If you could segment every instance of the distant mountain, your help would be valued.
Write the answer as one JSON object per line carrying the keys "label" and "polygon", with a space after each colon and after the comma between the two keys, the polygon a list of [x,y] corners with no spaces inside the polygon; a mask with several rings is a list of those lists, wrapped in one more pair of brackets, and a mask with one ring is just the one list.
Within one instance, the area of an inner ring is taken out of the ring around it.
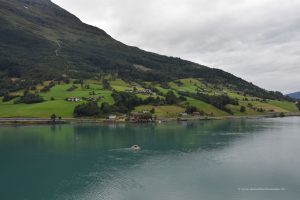
{"label": "distant mountain", "polygon": [[300,99],[300,92],[296,92],[294,93],[288,94],[288,96],[293,98]]}
{"label": "distant mountain", "polygon": [[51,2],[50,0],[0,0],[0,92],[16,90],[34,83],[52,79],[69,78],[85,79],[102,76],[105,74],[112,74],[127,80],[165,82],[187,77],[200,78],[205,82],[209,84],[217,84],[258,97],[274,99],[279,98],[285,98],[281,93],[269,92],[222,70],[210,68],[199,64],[173,57],[164,56],[154,53],[144,51],[136,47],[128,46],[114,39],[101,29],[88,25],[82,22],[75,16]]}

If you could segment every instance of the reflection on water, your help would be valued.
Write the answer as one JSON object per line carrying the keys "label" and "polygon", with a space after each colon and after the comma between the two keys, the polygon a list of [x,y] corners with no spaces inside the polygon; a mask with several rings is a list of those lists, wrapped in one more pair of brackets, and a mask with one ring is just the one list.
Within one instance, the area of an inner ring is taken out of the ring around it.
{"label": "reflection on water", "polygon": [[[300,163],[298,156],[300,139],[298,134],[300,118],[285,118],[280,119],[230,120],[172,123],[160,124],[114,124],[110,125],[80,124],[49,126],[0,126],[0,192],[2,199],[99,199],[103,200],[176,199],[278,199],[283,198],[296,199],[300,194],[297,189],[300,185],[300,175],[297,169]],[[237,189],[246,187],[286,187],[287,191],[275,192],[245,192]],[[141,151],[133,152],[129,149],[134,143],[142,147]]]}

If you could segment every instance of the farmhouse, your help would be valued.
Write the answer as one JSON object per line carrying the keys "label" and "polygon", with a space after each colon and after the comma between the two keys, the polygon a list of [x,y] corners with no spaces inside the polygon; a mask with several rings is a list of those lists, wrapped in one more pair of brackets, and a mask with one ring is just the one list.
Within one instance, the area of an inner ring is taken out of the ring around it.
{"label": "farmhouse", "polygon": [[144,90],[139,90],[135,92],[139,94],[150,95],[155,95],[155,93],[153,93],[153,91],[149,89],[142,89]]}
{"label": "farmhouse", "polygon": [[200,116],[202,114],[199,112],[193,112],[192,115],[195,116]]}
{"label": "farmhouse", "polygon": [[93,102],[97,102],[97,98],[92,97],[88,97],[90,98],[87,98],[87,100]]}
{"label": "farmhouse", "polygon": [[156,93],[155,93],[150,89],[146,89],[138,90],[135,88],[129,88],[125,90],[125,92],[132,93],[147,95],[156,95]]}
{"label": "farmhouse", "polygon": [[67,101],[73,102],[77,102],[81,101],[81,99],[77,97],[71,97],[67,98]]}

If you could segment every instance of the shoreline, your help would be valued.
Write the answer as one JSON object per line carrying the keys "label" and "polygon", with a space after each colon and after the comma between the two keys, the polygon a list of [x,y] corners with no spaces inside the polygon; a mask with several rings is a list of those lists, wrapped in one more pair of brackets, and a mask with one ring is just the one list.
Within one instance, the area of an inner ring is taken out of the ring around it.
{"label": "shoreline", "polygon": [[[132,123],[134,124],[135,123],[139,124],[139,122],[133,122],[122,120],[112,120],[96,118],[95,119],[85,118],[66,118],[62,120],[58,120],[54,122],[49,119],[45,118],[25,118],[19,117],[21,118],[0,118],[0,125],[50,125],[69,124],[76,123],[74,124],[87,123],[112,124]],[[234,116],[229,116],[211,117],[205,116],[197,117],[175,118],[160,118],[156,120],[149,122],[145,122],[148,123],[162,123],[178,121],[194,121],[217,120],[240,119],[248,119],[271,118],[280,118],[279,113],[271,113],[273,114],[260,115],[256,115]],[[284,117],[300,116],[300,112],[295,112],[297,113],[284,113]]]}

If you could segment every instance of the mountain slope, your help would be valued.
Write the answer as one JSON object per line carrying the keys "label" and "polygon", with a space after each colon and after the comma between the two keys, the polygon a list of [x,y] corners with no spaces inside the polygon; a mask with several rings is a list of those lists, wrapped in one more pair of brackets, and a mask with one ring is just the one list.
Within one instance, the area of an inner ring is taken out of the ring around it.
{"label": "mountain slope", "polygon": [[[194,77],[203,79],[206,83],[221,84],[232,89],[265,98],[275,99],[280,98],[286,98],[280,93],[269,92],[219,69],[214,69],[178,58],[163,56],[153,53],[147,52],[135,47],[128,46],[114,39],[102,30],[98,28],[82,23],[79,19],[65,10],[54,4],[49,0],[0,0],[0,76],[2,81],[0,81],[0,88],[10,90],[16,90],[29,85],[28,80],[38,82],[45,80],[58,79],[63,77],[80,78],[85,79],[106,74],[115,74],[124,79],[130,80],[166,82],[182,78]],[[14,82],[9,80],[12,78],[22,78],[24,82]]]}
{"label": "mountain slope", "polygon": [[293,98],[300,99],[300,92],[296,92],[294,93],[288,94],[288,96]]}

